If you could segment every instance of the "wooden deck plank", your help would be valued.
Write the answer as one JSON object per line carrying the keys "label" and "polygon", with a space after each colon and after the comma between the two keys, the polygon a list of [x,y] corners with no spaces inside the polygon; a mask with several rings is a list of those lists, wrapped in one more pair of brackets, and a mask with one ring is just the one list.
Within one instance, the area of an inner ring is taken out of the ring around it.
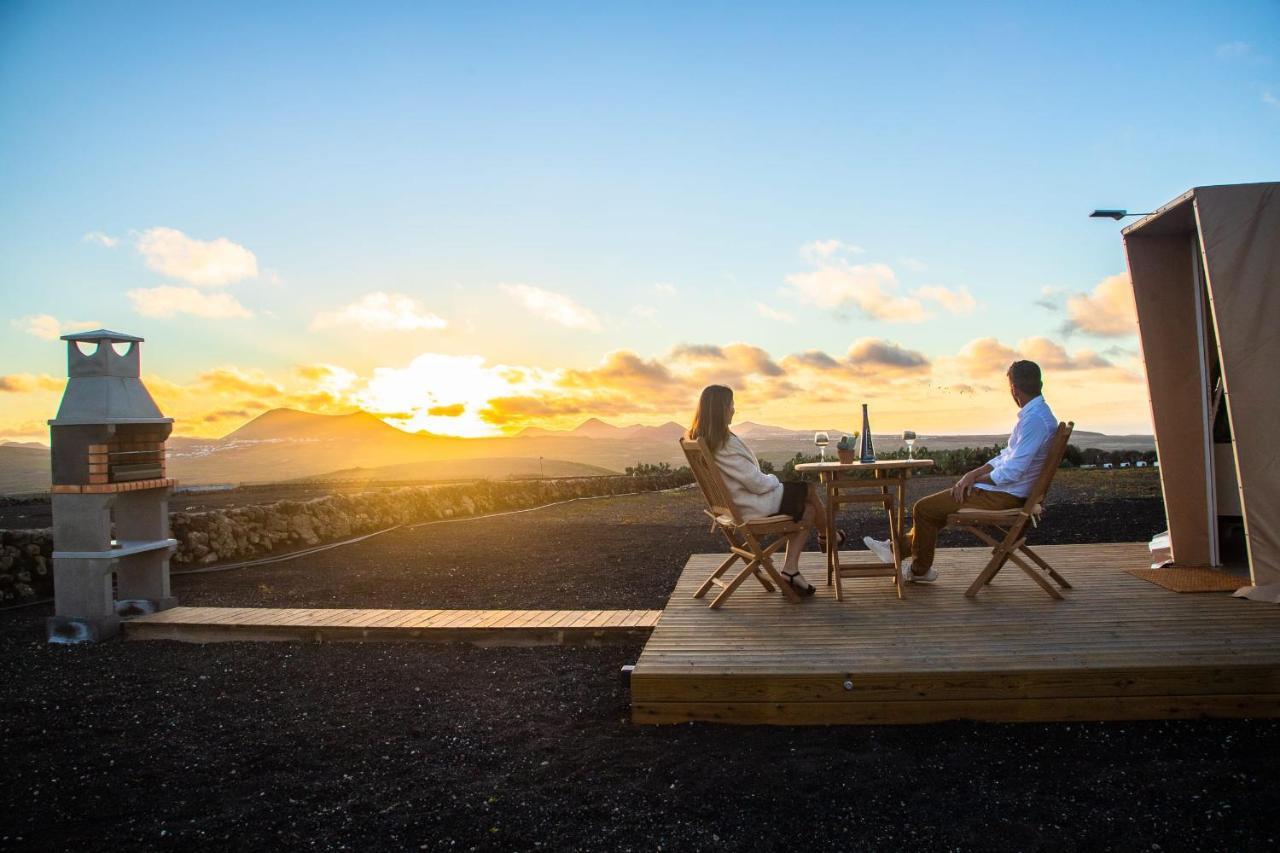
{"label": "wooden deck plank", "polygon": [[[125,621],[125,636],[131,639],[172,639],[199,642],[258,640],[413,640],[431,642],[472,641],[488,645],[503,644],[525,645],[535,643],[630,641],[636,631],[648,631],[660,611],[480,610],[390,610],[283,608],[229,608],[177,607]],[[588,632],[565,632],[566,627],[580,623],[594,627]]]}
{"label": "wooden deck plank", "polygon": [[[1178,595],[1124,573],[1124,569],[1148,565],[1148,549],[1141,543],[1041,547],[1036,550],[1074,585],[1055,602],[1018,568],[1009,566],[973,600],[962,594],[990,554],[984,547],[940,550],[938,583],[910,587],[901,602],[884,579],[846,581],[842,604],[826,584],[823,555],[804,553],[801,566],[819,593],[797,606],[748,583],[722,608],[713,612],[691,594],[724,557],[715,553],[691,557],[632,674],[633,719],[639,722],[680,722],[696,719],[726,722],[819,723],[929,722],[938,719],[1113,719],[1208,715],[1280,715],[1280,613],[1220,594]],[[841,553],[846,563],[871,562],[868,552]]]}

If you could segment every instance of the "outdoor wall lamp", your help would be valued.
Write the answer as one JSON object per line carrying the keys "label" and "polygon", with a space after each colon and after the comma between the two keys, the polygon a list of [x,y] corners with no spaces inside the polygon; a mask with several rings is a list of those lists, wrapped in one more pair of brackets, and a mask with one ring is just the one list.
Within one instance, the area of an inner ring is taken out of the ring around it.
{"label": "outdoor wall lamp", "polygon": [[1090,215],[1091,218],[1109,218],[1118,221],[1124,218],[1134,216],[1142,216],[1151,215],[1148,213],[1131,213],[1122,209],[1095,209]]}

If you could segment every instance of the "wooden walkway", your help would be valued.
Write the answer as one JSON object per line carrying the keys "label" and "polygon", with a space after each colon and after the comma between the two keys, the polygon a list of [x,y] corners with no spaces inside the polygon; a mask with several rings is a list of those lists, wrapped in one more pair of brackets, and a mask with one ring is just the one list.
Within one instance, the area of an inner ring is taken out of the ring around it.
{"label": "wooden walkway", "polygon": [[585,611],[523,610],[401,610],[179,607],[123,621],[124,637],[137,640],[160,639],[203,643],[234,641],[375,641],[464,642],[486,646],[596,644],[644,639],[657,623],[662,611],[644,610]]}
{"label": "wooden walkway", "polygon": [[[843,604],[834,600],[820,552],[806,553],[801,567],[820,592],[796,606],[748,580],[720,610],[711,611],[691,594],[723,557],[718,554],[692,556],[630,679],[634,722],[673,723],[691,720],[775,724],[905,724],[960,719],[1024,721],[1280,716],[1280,607],[1231,598],[1227,593],[1177,594],[1128,575],[1122,570],[1150,565],[1145,544],[1048,545],[1037,549],[1075,586],[1057,603],[1015,567],[1008,567],[974,600],[962,595],[990,553],[986,548],[945,549],[938,554],[939,582],[906,586],[905,600],[897,600],[890,579],[848,581]],[[868,559],[868,552],[842,552],[842,560]]]}

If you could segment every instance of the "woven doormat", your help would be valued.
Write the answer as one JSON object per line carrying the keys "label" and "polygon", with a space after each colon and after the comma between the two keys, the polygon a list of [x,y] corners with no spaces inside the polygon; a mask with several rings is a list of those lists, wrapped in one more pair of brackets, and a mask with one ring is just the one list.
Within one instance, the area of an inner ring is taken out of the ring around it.
{"label": "woven doormat", "polygon": [[1161,569],[1136,569],[1126,570],[1129,574],[1171,590],[1182,593],[1203,592],[1232,592],[1251,583],[1248,579],[1223,571],[1207,568],[1165,568]]}

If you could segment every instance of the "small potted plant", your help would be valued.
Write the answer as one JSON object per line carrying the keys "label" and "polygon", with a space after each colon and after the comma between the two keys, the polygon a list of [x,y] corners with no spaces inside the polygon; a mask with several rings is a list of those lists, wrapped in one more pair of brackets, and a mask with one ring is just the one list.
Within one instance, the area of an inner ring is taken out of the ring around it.
{"label": "small potted plant", "polygon": [[841,438],[837,445],[837,452],[839,460],[842,464],[850,464],[858,461],[859,457],[857,448],[858,432],[851,435],[846,435]]}

